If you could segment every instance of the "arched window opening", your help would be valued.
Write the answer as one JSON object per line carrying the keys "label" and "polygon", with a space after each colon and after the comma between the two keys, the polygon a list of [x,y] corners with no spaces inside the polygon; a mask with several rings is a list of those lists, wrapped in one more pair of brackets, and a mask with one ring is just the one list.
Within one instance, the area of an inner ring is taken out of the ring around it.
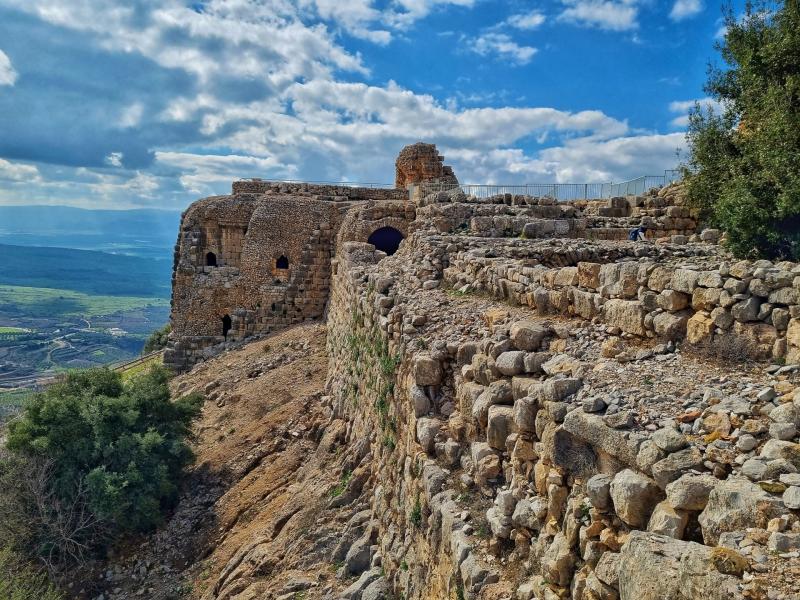
{"label": "arched window opening", "polygon": [[217,259],[216,254],[212,252],[208,252],[205,257],[206,261],[206,266],[216,267],[217,265]]}
{"label": "arched window opening", "polygon": [[373,232],[368,238],[368,242],[388,255],[393,255],[397,250],[401,242],[404,238],[403,234],[398,230],[392,227],[382,227]]}
{"label": "arched window opening", "polygon": [[282,255],[276,261],[276,269],[288,269],[289,267],[289,262],[287,257]]}
{"label": "arched window opening", "polygon": [[232,325],[232,321],[230,316],[226,314],[222,318],[222,328],[223,336],[226,340],[228,334],[231,329]]}

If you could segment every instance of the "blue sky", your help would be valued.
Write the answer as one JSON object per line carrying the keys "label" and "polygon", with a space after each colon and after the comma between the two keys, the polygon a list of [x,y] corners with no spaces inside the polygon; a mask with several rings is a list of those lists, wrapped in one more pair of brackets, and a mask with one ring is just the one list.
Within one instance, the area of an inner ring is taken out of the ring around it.
{"label": "blue sky", "polygon": [[717,60],[714,45],[722,31],[720,4],[706,0],[552,0],[548,2],[465,0],[0,0],[0,204],[57,204],[109,208],[145,207],[179,209],[198,197],[228,192],[231,180],[244,177],[315,180],[393,182],[394,158],[403,145],[422,140],[436,143],[464,183],[525,183],[618,181],[675,167],[680,158],[688,108],[703,95],[707,63]]}

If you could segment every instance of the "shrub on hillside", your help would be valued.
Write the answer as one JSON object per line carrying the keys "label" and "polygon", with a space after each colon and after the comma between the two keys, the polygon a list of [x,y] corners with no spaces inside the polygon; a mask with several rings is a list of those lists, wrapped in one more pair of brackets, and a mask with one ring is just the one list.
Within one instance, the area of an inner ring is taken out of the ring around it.
{"label": "shrub on hillside", "polygon": [[8,548],[0,548],[0,597],[4,600],[62,600],[63,596],[50,582],[46,575],[33,569],[19,560],[12,550]]}
{"label": "shrub on hillside", "polygon": [[8,455],[0,460],[0,514],[0,519],[16,512],[23,518],[0,524],[0,532],[19,541],[16,547],[27,549],[51,566],[59,567],[79,561],[117,534],[151,530],[161,522],[164,514],[175,502],[183,469],[192,461],[189,443],[191,422],[199,415],[202,399],[197,394],[170,401],[167,371],[162,367],[155,367],[124,384],[119,374],[104,368],[74,372],[29,401],[19,419],[10,424],[7,442]]}
{"label": "shrub on hillside", "polygon": [[171,325],[167,324],[162,328],[155,331],[150,335],[145,344],[143,349],[145,353],[151,353],[166,347],[169,335],[171,331]]}
{"label": "shrub on hillside", "polygon": [[748,5],[745,15],[738,21],[730,10],[726,17],[727,33],[719,48],[728,69],[710,69],[706,91],[722,107],[716,111],[696,107],[691,115],[688,136],[690,155],[685,171],[690,202],[700,209],[704,217],[727,231],[730,249],[739,257],[763,257],[775,259],[800,259],[800,0],[788,0],[779,4],[762,2]]}

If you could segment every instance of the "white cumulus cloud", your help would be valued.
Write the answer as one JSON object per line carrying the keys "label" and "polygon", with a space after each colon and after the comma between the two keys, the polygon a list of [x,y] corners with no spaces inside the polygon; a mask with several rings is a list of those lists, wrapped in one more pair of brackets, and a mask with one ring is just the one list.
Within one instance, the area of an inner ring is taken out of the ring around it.
{"label": "white cumulus cloud", "polygon": [[39,171],[36,166],[20,163],[16,163],[0,158],[0,181],[23,182],[37,182],[41,179]]}
{"label": "white cumulus cloud", "polygon": [[0,86],[13,86],[17,79],[18,75],[13,66],[8,56],[0,49]]}
{"label": "white cumulus cloud", "polygon": [[624,31],[638,28],[638,0],[561,0],[566,7],[559,16],[559,20],[582,26],[615,31]]}
{"label": "white cumulus cloud", "polygon": [[503,33],[487,32],[472,40],[466,40],[470,50],[482,56],[491,56],[511,61],[513,64],[520,65],[528,64],[532,58],[538,51],[535,47],[520,45],[513,40],[509,35]]}
{"label": "white cumulus cloud", "polygon": [[538,28],[545,22],[546,18],[544,14],[538,11],[534,10],[531,12],[513,15],[506,20],[506,23],[512,27],[522,30],[533,30]]}
{"label": "white cumulus cloud", "polygon": [[674,21],[678,21],[686,19],[698,14],[704,9],[703,0],[676,0],[670,12],[670,18]]}

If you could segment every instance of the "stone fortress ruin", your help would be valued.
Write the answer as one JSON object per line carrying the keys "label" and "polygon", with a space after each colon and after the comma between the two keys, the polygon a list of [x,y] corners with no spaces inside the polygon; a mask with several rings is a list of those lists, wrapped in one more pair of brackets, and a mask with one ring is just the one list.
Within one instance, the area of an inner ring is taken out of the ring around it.
{"label": "stone fortress ruin", "polygon": [[[631,226],[646,225],[650,237],[658,239],[693,234],[697,224],[684,206],[675,206],[672,198],[656,196],[558,203],[551,199],[503,195],[474,202],[458,196],[458,179],[432,144],[418,143],[405,147],[396,160],[395,189],[246,180],[234,182],[231,195],[210,197],[195,202],[183,215],[174,259],[171,340],[165,363],[180,371],[214,354],[220,345],[322,317],[329,297],[331,262],[346,241],[369,242],[389,256],[415,227],[418,210],[443,233],[466,228],[476,239],[513,237],[538,238],[583,238],[597,240],[624,240]],[[451,191],[425,199],[426,184],[435,184]]]}
{"label": "stone fortress ruin", "polygon": [[[431,144],[415,144],[400,152],[395,189],[252,181],[235,182],[231,195],[200,199],[184,213],[175,255],[172,331],[164,362],[183,371],[238,342],[308,320],[325,319],[328,357],[325,436],[342,438],[339,490],[329,507],[359,506],[342,530],[333,557],[343,590],[308,588],[319,598],[594,600],[792,599],[800,597],[800,270],[797,263],[735,260],[719,245],[720,231],[701,230],[677,183],[636,196],[565,201],[514,193],[468,194]],[[273,564],[255,545],[242,548],[225,568],[212,598],[235,598]],[[644,225],[646,241],[628,241],[628,231]],[[213,392],[221,403],[224,386]]]}

